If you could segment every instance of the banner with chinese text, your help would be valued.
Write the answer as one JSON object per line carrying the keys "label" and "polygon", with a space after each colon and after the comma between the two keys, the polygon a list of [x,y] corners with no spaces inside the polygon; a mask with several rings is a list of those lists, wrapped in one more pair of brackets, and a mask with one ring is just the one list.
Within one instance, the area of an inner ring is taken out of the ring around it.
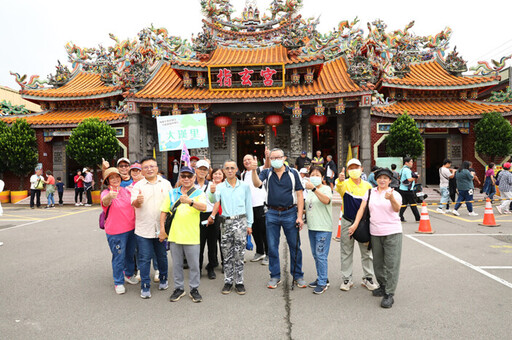
{"label": "banner with chinese text", "polygon": [[207,147],[209,146],[208,139],[206,113],[200,114],[192,114],[165,116],[157,117],[157,125],[159,150],[162,151],[182,150],[182,143],[184,143],[188,149],[194,149]]}
{"label": "banner with chinese text", "polygon": [[248,65],[217,65],[208,67],[209,85],[210,90],[250,90],[273,89],[282,89],[285,85],[285,68],[284,64],[257,64],[259,65],[250,64]]}

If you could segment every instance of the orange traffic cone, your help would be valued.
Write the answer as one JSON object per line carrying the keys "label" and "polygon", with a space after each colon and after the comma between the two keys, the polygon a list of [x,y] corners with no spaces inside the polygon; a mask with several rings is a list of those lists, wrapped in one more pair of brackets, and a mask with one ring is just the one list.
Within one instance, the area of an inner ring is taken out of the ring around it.
{"label": "orange traffic cone", "polygon": [[333,241],[334,240],[338,242],[340,242],[341,238],[341,227],[342,211],[340,214],[338,225],[338,229],[336,237],[333,237]]}
{"label": "orange traffic cone", "polygon": [[421,216],[419,225],[419,229],[415,233],[420,233],[433,234],[434,232],[431,227],[430,221],[428,213],[427,206],[425,202],[422,203]]}
{"label": "orange traffic cone", "polygon": [[486,203],[484,215],[483,222],[478,225],[480,225],[490,227],[495,227],[500,226],[500,224],[496,224],[492,206],[492,204],[489,198],[486,198]]}

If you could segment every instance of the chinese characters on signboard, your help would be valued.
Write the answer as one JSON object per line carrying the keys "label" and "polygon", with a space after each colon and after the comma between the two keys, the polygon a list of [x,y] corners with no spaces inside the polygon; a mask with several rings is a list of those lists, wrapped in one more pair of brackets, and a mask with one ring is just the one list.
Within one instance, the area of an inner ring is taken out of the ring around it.
{"label": "chinese characters on signboard", "polygon": [[188,149],[193,149],[207,147],[209,146],[206,119],[206,115],[204,113],[200,114],[174,115],[168,116],[163,116],[157,117],[157,126],[159,150],[162,151],[181,150],[184,142]]}
{"label": "chinese characters on signboard", "polygon": [[247,89],[251,90],[272,88],[273,89],[280,89],[284,88],[284,83],[285,69],[284,64],[274,64],[270,65],[252,65],[234,66],[230,65],[222,66],[209,66],[209,72],[210,90],[234,90]]}

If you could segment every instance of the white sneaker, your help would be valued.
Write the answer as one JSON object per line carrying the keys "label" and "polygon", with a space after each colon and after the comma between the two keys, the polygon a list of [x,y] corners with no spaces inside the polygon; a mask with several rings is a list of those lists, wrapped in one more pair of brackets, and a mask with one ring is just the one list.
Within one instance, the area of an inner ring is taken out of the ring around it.
{"label": "white sneaker", "polygon": [[139,283],[141,281],[140,270],[139,271],[138,269],[137,274],[135,277],[138,281]]}
{"label": "white sneaker", "polygon": [[372,278],[371,277],[369,278],[363,278],[362,282],[361,284],[369,290],[372,291],[378,288],[379,288],[379,286],[376,282],[374,283]]}
{"label": "white sneaker", "polygon": [[85,204],[81,203],[78,205],[82,206]]}
{"label": "white sneaker", "polygon": [[443,209],[439,207],[439,208],[436,209],[436,212],[443,214],[445,214],[445,211]]}
{"label": "white sneaker", "polygon": [[477,213],[473,211],[474,212],[471,212],[467,215],[472,216],[478,216],[478,213]]}
{"label": "white sneaker", "polygon": [[80,204],[79,203],[75,203],[75,206],[80,206]]}
{"label": "white sneaker", "polygon": [[447,209],[446,212],[447,213],[452,213],[452,210]]}
{"label": "white sneaker", "polygon": [[269,257],[267,254],[263,260],[262,259],[261,265],[267,265],[265,266],[269,265]]}
{"label": "white sneaker", "polygon": [[116,294],[121,295],[119,294],[124,294],[126,291],[125,287],[123,286],[125,285],[115,285],[115,290]]}
{"label": "white sneaker", "polygon": [[265,255],[264,254],[260,254],[256,253],[252,259],[250,261],[252,262],[256,262],[264,259],[265,257]]}
{"label": "white sneaker", "polygon": [[503,214],[503,212],[501,206],[496,206],[496,208],[499,213],[499,214]]}
{"label": "white sneaker", "polygon": [[125,276],[125,282],[129,282],[127,283],[134,285],[139,283],[139,280],[134,276],[129,277]]}
{"label": "white sneaker", "polygon": [[91,207],[93,205],[89,204],[85,204],[85,207]]}
{"label": "white sneaker", "polygon": [[153,281],[157,283],[160,282],[159,275],[159,270],[156,270],[154,276]]}
{"label": "white sneaker", "polygon": [[352,286],[353,288],[353,284],[354,285],[352,280],[346,280],[348,279],[344,280],[340,287],[340,290],[347,291],[349,291]]}
{"label": "white sneaker", "polygon": [[5,243],[2,242],[0,242],[0,246],[1,246]]}
{"label": "white sneaker", "polygon": [[458,211],[454,209],[453,211],[452,209],[452,214],[456,216],[460,216],[460,213]]}

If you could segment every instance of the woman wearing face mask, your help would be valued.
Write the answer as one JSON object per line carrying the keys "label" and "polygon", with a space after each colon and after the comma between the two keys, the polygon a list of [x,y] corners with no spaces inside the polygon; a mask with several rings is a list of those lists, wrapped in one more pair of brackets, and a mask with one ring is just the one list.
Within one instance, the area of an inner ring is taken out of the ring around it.
{"label": "woman wearing face mask", "polygon": [[332,234],[332,192],[328,186],[322,185],[322,179],[324,175],[324,168],[317,166],[312,166],[309,172],[310,176],[305,182],[305,186],[309,191],[305,202],[305,206],[311,250],[314,258],[317,272],[317,279],[308,286],[314,288],[313,293],[317,294],[321,294],[327,289],[329,282],[327,277],[328,271],[328,256],[330,245],[330,241]]}

